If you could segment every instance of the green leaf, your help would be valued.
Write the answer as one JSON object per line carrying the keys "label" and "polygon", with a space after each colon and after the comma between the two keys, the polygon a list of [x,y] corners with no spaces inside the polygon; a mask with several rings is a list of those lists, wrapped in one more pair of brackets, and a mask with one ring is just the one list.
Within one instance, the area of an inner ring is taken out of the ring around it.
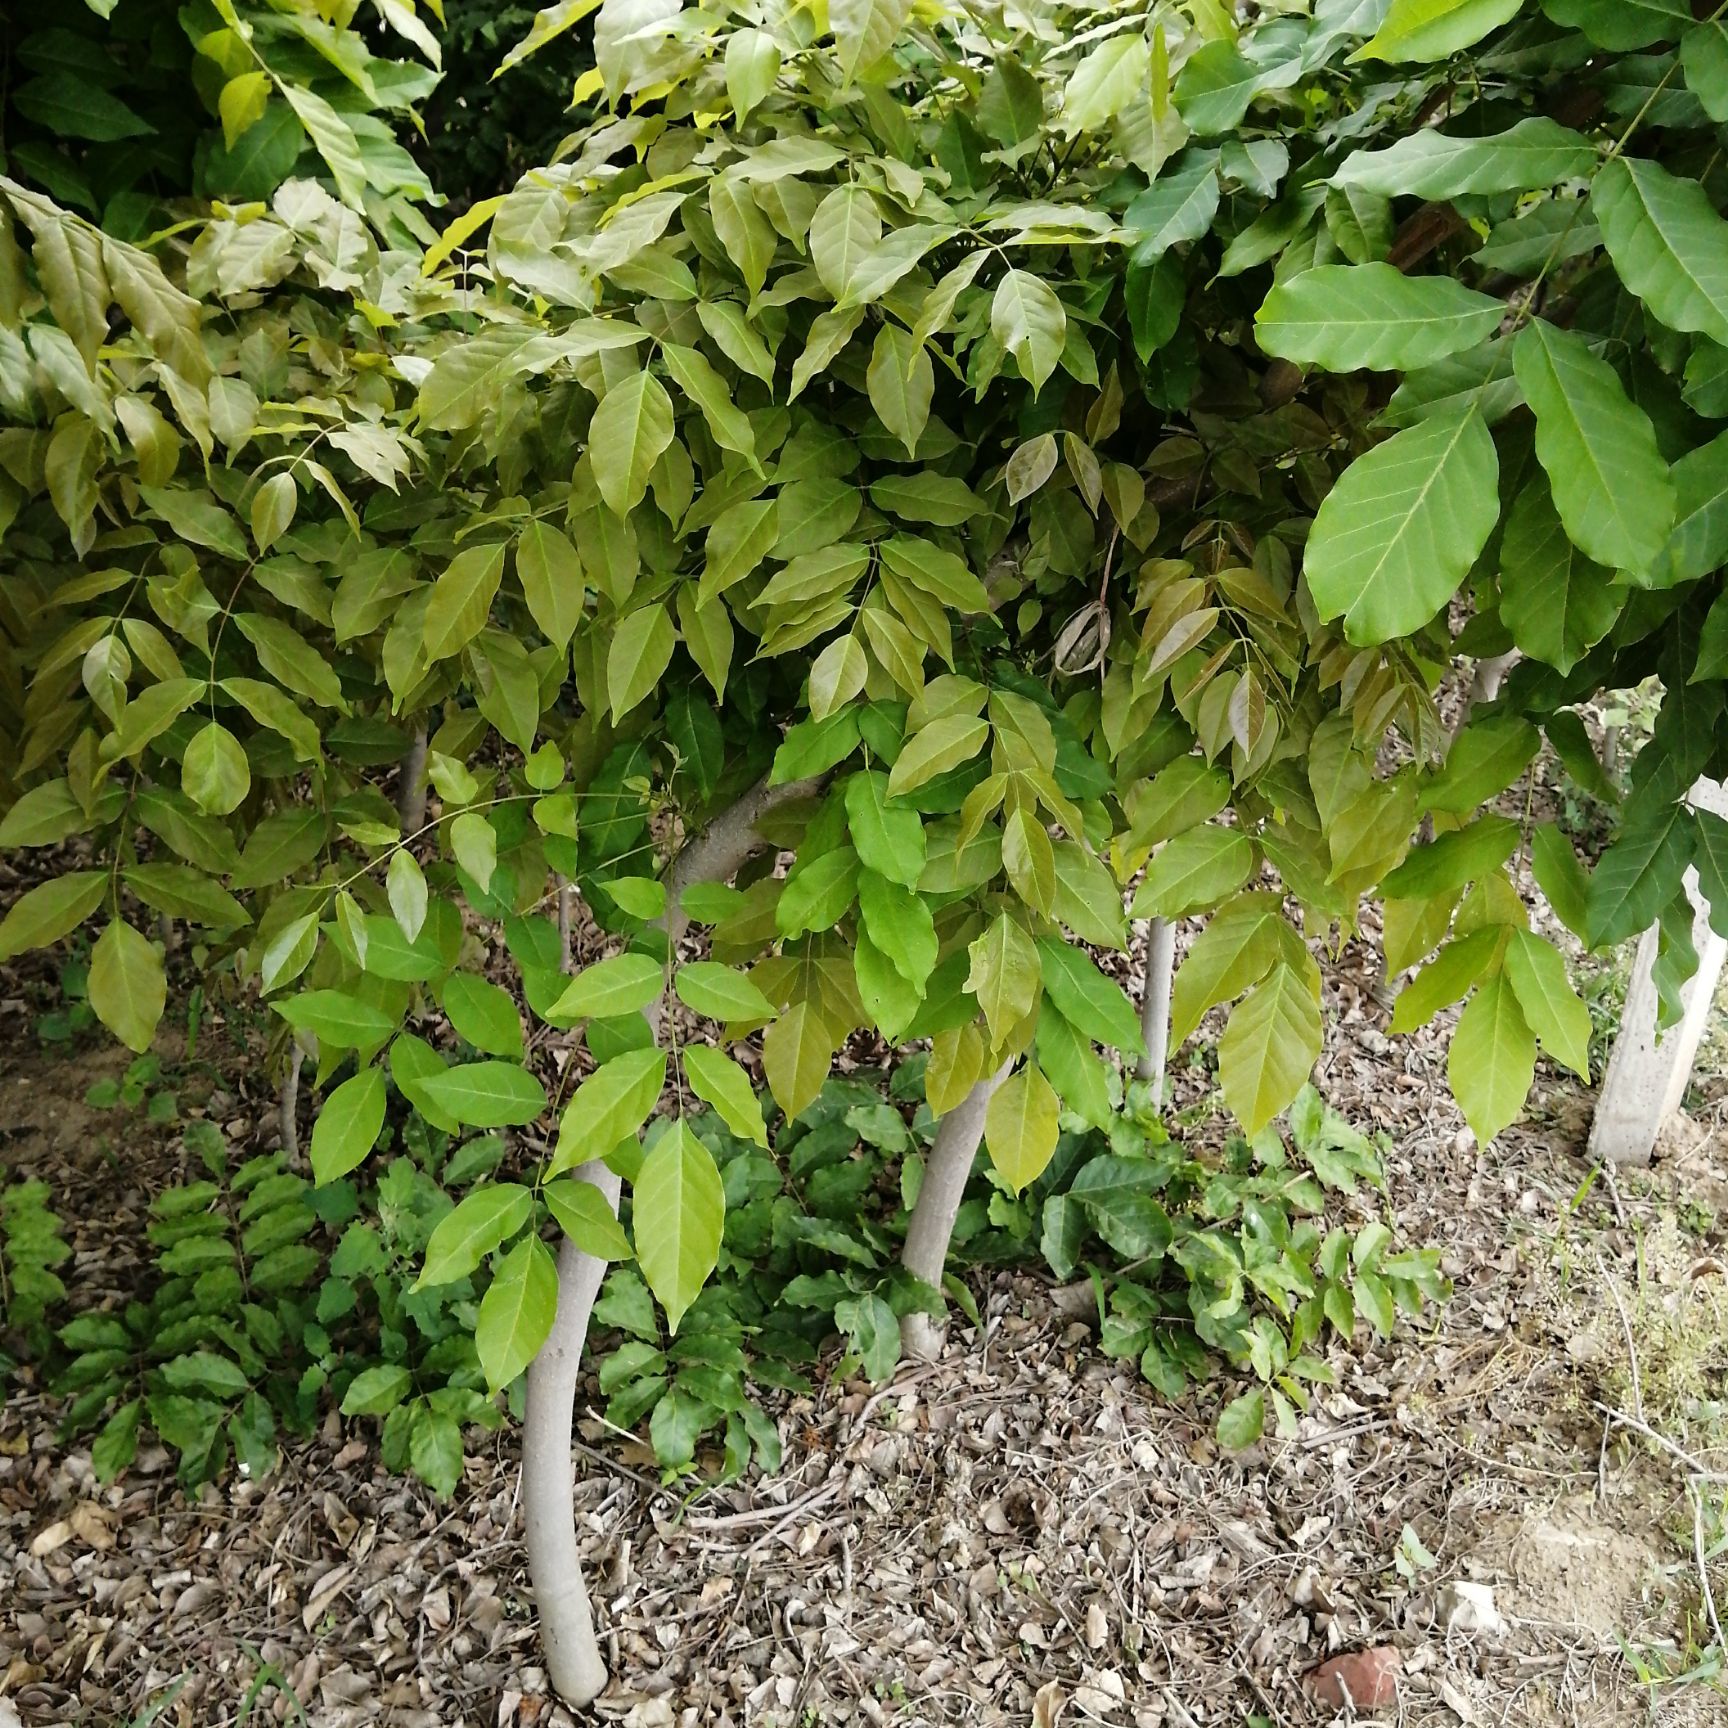
{"label": "green leaf", "polygon": [[1246,835],[1237,829],[1208,824],[1174,836],[1155,856],[1132,902],[1131,917],[1180,918],[1218,903],[1245,883],[1254,865],[1254,850]]}
{"label": "green leaf", "polygon": [[1487,927],[1445,944],[1431,963],[1421,969],[1395,1000],[1390,1029],[1396,1036],[1427,1024],[1443,1008],[1461,999],[1494,961],[1503,933],[1498,927]]}
{"label": "green leaf", "polygon": [[89,1005],[101,1022],[126,1046],[140,1054],[149,1049],[165,1005],[166,985],[162,960],[154,945],[132,926],[117,918],[106,926],[92,950],[87,988]]}
{"label": "green leaf", "polygon": [[198,870],[171,863],[153,863],[123,868],[121,877],[145,903],[167,915],[220,931],[237,929],[251,922],[250,916],[239,901]]}
{"label": "green leaf", "polygon": [[1174,978],[1169,1032],[1172,1048],[1186,1041],[1209,1008],[1238,995],[1264,977],[1279,955],[1282,917],[1277,896],[1259,891],[1244,894],[1220,908],[1191,946]]}
{"label": "green leaf", "polygon": [[912,11],[911,0],[832,0],[828,10],[829,23],[838,48],[843,83],[850,83],[861,69],[870,67],[892,48]]}
{"label": "green leaf", "polygon": [[633,1250],[605,1194],[594,1183],[579,1179],[566,1179],[548,1183],[541,1193],[556,1223],[584,1254],[608,1262],[618,1262],[633,1258]]}
{"label": "green leaf", "polygon": [[1588,1008],[1571,986],[1563,957],[1549,944],[1528,930],[1513,930],[1505,956],[1505,971],[1525,1020],[1547,1054],[1589,1082],[1589,1046],[1592,1025]]}
{"label": "green leaf", "polygon": [[657,602],[630,613],[617,624],[607,656],[607,697],[614,720],[621,719],[655,691],[669,664],[678,637],[665,604]]}
{"label": "green leaf", "polygon": [[845,914],[856,897],[859,868],[858,854],[849,846],[841,846],[797,867],[788,875],[775,909],[776,927],[782,935],[792,937],[811,931],[831,929]]}
{"label": "green leaf", "polygon": [[666,910],[666,892],[664,883],[652,877],[621,877],[604,881],[600,887],[629,916],[644,920],[655,920],[663,917]]}
{"label": "green leaf", "polygon": [[1587,925],[1588,880],[1566,835],[1553,822],[1536,825],[1531,836],[1531,863],[1535,880],[1560,922],[1575,935],[1583,939]]}
{"label": "green leaf", "polygon": [[1728,564],[1728,432],[1688,451],[1677,460],[1672,469],[1677,504],[1674,528],[1656,563],[1643,578],[1641,585],[1664,589],[1702,578]]}
{"label": "green leaf", "polygon": [[1265,1427],[1266,1397],[1263,1389],[1255,1388],[1234,1398],[1220,1413],[1216,1427],[1218,1443],[1228,1451],[1242,1451],[1256,1443],[1262,1436]]}
{"label": "green leaf", "polygon": [[596,1068],[576,1089],[562,1115],[557,1143],[547,1170],[550,1176],[609,1153],[637,1131],[651,1114],[665,1085],[666,1054],[653,1045],[622,1052]]}
{"label": "green leaf", "polygon": [[1024,928],[1004,911],[968,947],[970,966],[965,989],[976,998],[985,1014],[993,1043],[1002,1045],[1019,1023],[1031,1012],[1038,999],[1042,977],[1038,950]]}
{"label": "green leaf", "polygon": [[1483,817],[1461,829],[1441,835],[1431,844],[1413,849],[1404,862],[1386,876],[1381,884],[1382,894],[1392,898],[1428,898],[1456,890],[1495,871],[1510,857],[1519,840],[1519,825],[1506,818],[1492,815]]}
{"label": "green leaf", "polygon": [[848,292],[882,239],[882,222],[873,194],[864,186],[852,183],[838,186],[826,195],[811,218],[809,232],[810,258],[823,285],[837,302],[847,300]]}
{"label": "green leaf", "polygon": [[550,1333],[557,1307],[558,1281],[554,1257],[537,1237],[527,1236],[500,1262],[480,1305],[475,1332],[476,1351],[489,1387],[494,1393],[512,1384],[534,1358]]}
{"label": "green leaf", "polygon": [[14,89],[10,98],[20,113],[62,138],[108,143],[154,134],[157,129],[93,79],[58,71],[25,80]]}
{"label": "green leaf", "polygon": [[658,999],[664,989],[665,977],[663,964],[646,953],[623,953],[580,970],[545,1015],[554,1022],[613,1017],[641,1011]]}
{"label": "green leaf", "polygon": [[397,1021],[379,1008],[339,989],[316,989],[271,1004],[295,1029],[309,1031],[334,1049],[353,1050],[381,1044],[396,1029]]}
{"label": "green leaf", "polygon": [[633,1199],[637,1260],[644,1278],[666,1312],[669,1331],[676,1333],[679,1323],[717,1263],[726,1205],[720,1175],[707,1148],[681,1119],[673,1123],[649,1150],[634,1184]]}
{"label": "green leaf", "polygon": [[24,952],[53,944],[83,923],[100,906],[111,880],[107,871],[78,871],[55,877],[28,890],[15,901],[0,924],[0,963]]}
{"label": "green leaf", "polygon": [[868,673],[868,659],[857,637],[849,632],[830,643],[812,664],[809,677],[809,704],[812,718],[819,722],[827,719],[854,699],[863,689]]}
{"label": "green leaf", "polygon": [[489,1128],[526,1124],[537,1119],[548,1108],[545,1092],[539,1081],[519,1065],[494,1059],[455,1067],[414,1081],[409,1089],[411,1098],[425,1097],[436,1112],[466,1127]]}
{"label": "green leaf", "polygon": [[688,400],[701,412],[716,443],[743,456],[752,466],[756,465],[755,439],[749,419],[732,401],[729,386],[699,350],[667,343],[661,345],[660,352],[670,374]]}
{"label": "green leaf", "polygon": [[1352,56],[1352,60],[1379,59],[1397,63],[1440,61],[1470,46],[1517,15],[1524,0],[1393,0],[1376,34]]}
{"label": "green leaf", "polygon": [[491,605],[501,583],[506,549],[502,542],[489,545],[472,545],[459,550],[433,586],[426,608],[422,637],[422,650],[428,662],[437,662],[457,654],[478,635],[489,619]]}
{"label": "green leaf", "polygon": [[1037,942],[1044,993],[1068,1022],[1095,1042],[1125,1056],[1138,1056],[1144,1049],[1138,1015],[1118,985],[1104,976],[1084,951],[1055,938],[1040,938]]}
{"label": "green leaf", "polygon": [[341,201],[357,212],[364,213],[367,184],[366,166],[355,133],[325,99],[303,85],[284,80],[277,85],[330,171]]}
{"label": "green leaf", "polygon": [[859,901],[867,938],[914,991],[920,997],[938,959],[939,944],[929,903],[914,891],[870,871],[862,871],[859,880]]}
{"label": "green leaf", "polygon": [[1662,909],[1679,893],[1693,850],[1693,830],[1679,805],[1662,801],[1629,816],[1614,841],[1600,857],[1590,881],[1587,905],[1587,937],[1591,947],[1606,947],[1636,935],[1656,922]]}
{"label": "green leaf", "polygon": [[1699,100],[1712,120],[1719,122],[1728,121],[1728,26],[1719,17],[1699,24],[1684,34],[1680,43],[1681,59],[1688,87]]}
{"label": "green leaf", "polygon": [[603,397],[591,421],[587,447],[594,480],[607,506],[619,517],[625,517],[644,496],[652,467],[674,437],[674,410],[667,391],[645,367],[616,382]]}
{"label": "green leaf", "polygon": [[1123,216],[1137,265],[1150,265],[1174,245],[1198,239],[1209,231],[1221,197],[1217,151],[1192,149],[1185,152],[1171,172],[1160,174],[1150,187],[1132,200]]}
{"label": "green leaf", "polygon": [[1480,1146],[1485,1147],[1520,1115],[1534,1076],[1536,1039],[1525,1019],[1512,986],[1504,975],[1489,978],[1476,992],[1461,1015],[1448,1052],[1448,1080],[1455,1098]]}
{"label": "green leaf", "polygon": [[1542,740],[1536,728],[1517,714],[1494,714],[1466,725],[1454,738],[1442,768],[1422,790],[1419,806],[1424,812],[1436,810],[1464,816],[1487,804],[1512,785],[1537,754]]}
{"label": "green leaf", "polygon": [[1506,131],[1482,137],[1448,135],[1430,127],[1419,128],[1386,149],[1355,151],[1332,176],[1332,183],[1390,196],[1411,196],[1441,201],[1465,195],[1548,189],[1558,182],[1587,177],[1598,161],[1596,151],[1582,135],[1543,116],[1532,116],[1516,123]]}
{"label": "green leaf", "polygon": [[760,1103],[748,1077],[736,1061],[719,1049],[693,1044],[685,1047],[682,1054],[685,1073],[693,1092],[715,1109],[732,1133],[766,1148],[768,1141]]}
{"label": "green leaf", "polygon": [[845,1299],[834,1306],[834,1325],[845,1335],[859,1358],[865,1376],[876,1384],[891,1379],[899,1364],[901,1352],[899,1325],[893,1310],[881,1296],[869,1295]]}
{"label": "green leaf", "polygon": [[477,811],[466,811],[454,818],[449,827],[449,838],[452,852],[458,864],[476,883],[483,894],[489,890],[497,862],[497,834],[487,817]]}
{"label": "green leaf", "polygon": [[878,551],[889,571],[948,607],[964,613],[983,613],[990,610],[989,596],[983,584],[961,558],[916,535],[897,535],[881,543]]}
{"label": "green leaf", "polygon": [[523,1054],[523,1035],[520,1017],[513,997],[505,990],[468,972],[456,971],[445,981],[442,1004],[454,1030],[468,1043],[486,1054],[520,1060]]}
{"label": "green leaf", "polygon": [[981,718],[962,715],[950,715],[935,720],[920,729],[907,741],[888,778],[887,792],[890,797],[906,794],[977,755],[989,737],[989,724]]}
{"label": "green leaf", "polygon": [[679,998],[698,1014],[726,1023],[770,1019],[775,1011],[773,1003],[748,976],[727,965],[709,961],[683,963],[674,975],[674,989]]}
{"label": "green leaf", "polygon": [[929,419],[935,383],[933,365],[924,344],[915,343],[909,333],[896,325],[884,324],[877,334],[867,375],[867,388],[871,404],[885,428],[902,442],[911,460]]}
{"label": "green leaf", "polygon": [[393,852],[386,874],[387,894],[393,915],[405,939],[411,944],[416,940],[424,924],[428,906],[428,891],[424,875],[418,863],[404,846]]}
{"label": "green leaf", "polygon": [[530,613],[549,643],[561,650],[565,648],[584,614],[586,580],[580,558],[570,540],[559,530],[540,519],[531,519],[524,528],[517,545],[516,566]]}
{"label": "green leaf", "polygon": [[1695,831],[1694,863],[1698,873],[1700,887],[1708,907],[1709,923],[1718,936],[1728,933],[1728,822],[1712,811],[1698,808],[1692,812]]}
{"label": "green leaf", "polygon": [[1622,281],[1670,329],[1701,333],[1728,347],[1728,227],[1698,180],[1677,177],[1653,161],[1620,155],[1603,166],[1591,188],[1591,207],[1600,224],[1604,243]]}
{"label": "green leaf", "polygon": [[1409,277],[1392,264],[1372,262],[1354,265],[1327,265],[1307,270],[1275,286],[1255,317],[1255,333],[1262,350],[1280,357],[1337,371],[1365,369],[1402,371],[1425,366],[1482,342],[1494,333],[1506,313],[1502,302],[1441,276]]}
{"label": "green leaf", "polygon": [[1225,1102],[1251,1137],[1294,1102],[1322,1048],[1322,1023],[1317,995],[1294,965],[1279,962],[1232,1012],[1218,1048],[1219,1075]]}
{"label": "green leaf", "polygon": [[1529,477],[1510,508],[1501,541],[1501,619],[1520,651],[1565,673],[1610,630],[1618,616],[1623,596],[1614,586],[1614,575],[1576,549],[1559,518],[1544,478],[1538,475]]}
{"label": "green leaf", "polygon": [[831,1059],[838,1043],[814,1003],[802,1000],[789,1006],[766,1031],[763,1046],[763,1067],[771,1092],[789,1122],[796,1119],[817,1097],[828,1075]]}
{"label": "green leaf", "polygon": [[398,1364],[380,1363],[362,1371],[350,1382],[340,1407],[344,1416],[384,1416],[400,1404],[412,1389],[413,1379],[409,1368]]}
{"label": "green leaf", "polygon": [[1499,514],[1496,492],[1498,465],[1492,438],[1474,406],[1441,412],[1395,434],[1352,463],[1325,498],[1315,518],[1304,557],[1305,579],[1322,618],[1344,617],[1346,635],[1354,645],[1371,646],[1416,632],[1447,603],[1481,552]]}
{"label": "green leaf", "polygon": [[374,1147],[383,1125],[386,1108],[386,1088],[383,1071],[370,1066],[335,1088],[325,1101],[313,1125],[310,1146],[310,1159],[315,1184],[322,1187],[348,1174],[362,1162]]}
{"label": "green leaf", "polygon": [[1052,1087],[1037,1066],[1028,1063],[997,1087],[988,1100],[985,1117],[985,1143],[992,1164],[1014,1194],[1020,1193],[1044,1171],[1055,1151],[1058,1138],[1059,1103]]}
{"label": "green leaf", "polygon": [[922,819],[916,810],[890,802],[888,776],[873,770],[852,774],[845,787],[845,801],[849,830],[861,864],[891,881],[915,888],[925,865],[926,843]]}
{"label": "green leaf", "polygon": [[1515,375],[1536,418],[1536,453],[1548,477],[1555,506],[1571,540],[1598,564],[1634,572],[1649,569],[1663,548],[1675,520],[1675,489],[1648,416],[1631,402],[1613,368],[1593,354],[1582,336],[1537,319],[1518,333],[1513,350]]}
{"label": "green leaf", "polygon": [[997,286],[991,302],[991,334],[1000,346],[1013,357],[1023,376],[1036,392],[1041,389],[1063,355],[1068,321],[1059,297],[1044,279],[1024,270],[1010,269]]}
{"label": "green leaf", "polygon": [[749,28],[731,32],[726,44],[725,65],[727,92],[739,124],[743,123],[774,89],[782,62],[781,49],[771,34],[763,30]]}
{"label": "green leaf", "polygon": [[517,1183],[497,1182],[476,1188],[438,1222],[427,1244],[423,1266],[413,1288],[421,1291],[456,1282],[471,1275],[486,1257],[521,1230],[533,1215],[533,1193]]}

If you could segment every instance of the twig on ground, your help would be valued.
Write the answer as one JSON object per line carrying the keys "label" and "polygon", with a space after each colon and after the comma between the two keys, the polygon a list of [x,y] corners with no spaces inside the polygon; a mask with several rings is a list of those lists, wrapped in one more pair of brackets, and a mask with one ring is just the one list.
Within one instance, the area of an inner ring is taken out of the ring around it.
{"label": "twig on ground", "polygon": [[1687,1465],[1698,1479],[1714,1483],[1728,1483],[1728,1472],[1711,1471],[1696,1455],[1688,1451],[1641,1419],[1593,1399],[1594,1407],[1603,1413],[1610,1421],[1633,1429],[1654,1441],[1662,1448]]}

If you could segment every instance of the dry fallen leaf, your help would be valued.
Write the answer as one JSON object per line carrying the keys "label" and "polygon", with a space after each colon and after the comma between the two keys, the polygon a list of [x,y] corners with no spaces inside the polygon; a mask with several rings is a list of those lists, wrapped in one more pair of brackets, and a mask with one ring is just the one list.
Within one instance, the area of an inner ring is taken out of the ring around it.
{"label": "dry fallen leaf", "polygon": [[1040,1687],[1035,1695],[1032,1717],[1032,1728],[1057,1728],[1057,1723],[1068,1700],[1059,1682],[1052,1680]]}

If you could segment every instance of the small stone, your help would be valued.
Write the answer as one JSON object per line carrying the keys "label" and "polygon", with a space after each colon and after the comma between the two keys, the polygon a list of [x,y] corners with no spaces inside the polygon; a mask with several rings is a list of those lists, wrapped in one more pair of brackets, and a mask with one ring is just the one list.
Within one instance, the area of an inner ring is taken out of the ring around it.
{"label": "small stone", "polygon": [[1348,1703],[1360,1711],[1378,1710],[1396,1703],[1402,1663],[1400,1652],[1390,1645],[1331,1658],[1312,1673],[1309,1683],[1312,1694],[1319,1703],[1341,1709]]}

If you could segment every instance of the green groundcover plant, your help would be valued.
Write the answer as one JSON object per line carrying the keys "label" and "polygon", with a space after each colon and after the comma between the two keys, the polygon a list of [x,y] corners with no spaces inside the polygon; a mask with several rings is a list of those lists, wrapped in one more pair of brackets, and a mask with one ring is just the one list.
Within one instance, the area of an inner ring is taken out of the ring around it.
{"label": "green groundcover plant", "polygon": [[[696,1107],[764,1149],[767,1121],[739,1044],[756,1038],[771,1099],[793,1121],[817,1100],[848,1038],[920,1047],[935,1134],[904,1313],[929,1305],[978,1141],[1010,1197],[1038,1183],[1059,1151],[1062,1113],[1112,1134],[1112,1069],[1142,1045],[1134,1008],[1087,952],[1123,946],[1126,916],[1209,919],[1174,981],[1172,1037],[1228,1002],[1218,1078],[1250,1142],[1297,1100],[1321,1044],[1321,960],[1377,894],[1398,996],[1395,1031],[1465,999],[1450,1048],[1453,1091],[1483,1141],[1517,1116],[1539,1054],[1586,1073],[1590,1017],[1514,887],[1526,862],[1560,920],[1593,945],[1660,924],[1666,1007],[1691,967],[1688,865],[1728,921],[1728,829],[1685,797],[1721,761],[1728,492],[1722,121],[1728,110],[1728,36],[1675,0],[1315,0],[1236,17],[1216,4],[970,12],[876,0],[708,13],[659,0],[568,0],[541,13],[511,59],[585,48],[576,127],[551,160],[433,235],[373,126],[409,88],[359,35],[215,8],[220,29],[192,44],[231,153],[285,114],[299,130],[278,174],[145,232],[23,159],[0,185],[0,472],[11,802],[0,845],[73,848],[0,924],[0,954],[55,941],[94,918],[88,1005],[134,1050],[150,1046],[167,992],[155,917],[189,925],[206,988],[261,994],[314,1073],[313,1179],[339,1182],[367,1160],[394,1089],[441,1131],[511,1132],[544,1153],[534,1182],[481,1182],[428,1249],[427,1288],[490,1265],[474,1341],[489,1386],[529,1375],[528,1433],[567,1431],[572,1378],[603,1266],[628,1253],[675,1335],[721,1255],[729,1197]],[[1581,778],[1592,773],[1579,703],[1657,674],[1665,693],[1612,842],[1592,874],[1515,793],[1545,740]],[[1434,694],[1455,657],[1522,654],[1496,705],[1446,745]],[[572,974],[556,911],[577,896],[616,950]],[[597,1683],[589,1633],[583,1659],[554,1677],[574,1697]],[[529,1493],[530,1534],[569,1520],[564,1510]]]}

